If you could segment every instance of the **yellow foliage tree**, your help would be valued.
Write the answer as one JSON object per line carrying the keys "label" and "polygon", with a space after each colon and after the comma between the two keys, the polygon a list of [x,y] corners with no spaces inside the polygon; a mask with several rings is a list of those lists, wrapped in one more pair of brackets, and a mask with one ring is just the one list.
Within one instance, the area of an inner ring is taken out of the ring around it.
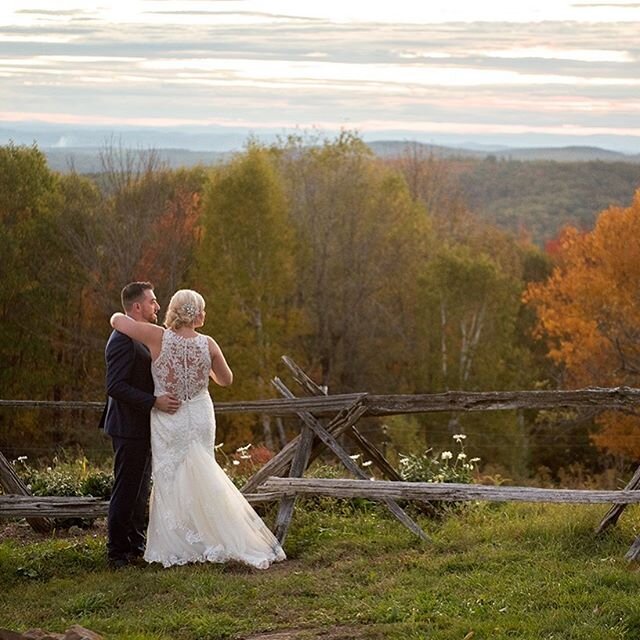
{"label": "yellow foliage tree", "polygon": [[[525,301],[534,306],[538,317],[537,336],[547,340],[550,358],[564,369],[566,387],[573,388],[591,385],[608,386],[626,385],[639,387],[640,381],[640,189],[629,208],[612,207],[600,213],[593,231],[582,233],[573,228],[564,229],[558,244],[558,264],[547,281],[530,285],[525,294]],[[593,437],[596,445],[613,453],[635,456],[640,455],[640,418],[607,413],[598,418],[603,429]]]}
{"label": "yellow foliage tree", "polygon": [[[202,237],[196,249],[197,266],[194,271],[194,281],[209,303],[209,315],[206,330],[211,332],[220,343],[235,374],[234,386],[220,393],[225,399],[253,399],[275,395],[268,378],[276,371],[280,356],[286,353],[294,355],[289,346],[299,327],[300,318],[291,299],[294,275],[287,202],[271,152],[253,142],[246,151],[215,171],[204,194],[202,218]],[[219,424],[221,437],[229,444],[236,445],[254,441],[255,427],[253,415],[231,416]],[[275,448],[269,416],[264,415],[261,420],[263,442],[271,449]]]}

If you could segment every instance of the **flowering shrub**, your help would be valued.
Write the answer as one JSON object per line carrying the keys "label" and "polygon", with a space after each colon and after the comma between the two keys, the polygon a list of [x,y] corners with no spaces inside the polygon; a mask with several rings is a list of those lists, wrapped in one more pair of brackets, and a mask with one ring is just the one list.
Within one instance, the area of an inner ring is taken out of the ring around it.
{"label": "flowering shrub", "polygon": [[430,448],[419,454],[402,455],[399,460],[401,477],[406,481],[420,482],[471,483],[473,479],[473,473],[479,458],[468,459],[464,446],[464,442],[467,436],[463,434],[455,434],[453,439],[458,450],[456,453],[448,450],[443,451],[438,455]]}
{"label": "flowering shrub", "polygon": [[[91,466],[85,456],[67,461],[54,457],[51,465],[43,468],[37,468],[29,464],[27,456],[21,456],[12,462],[16,472],[34,496],[90,496],[106,500],[110,498],[113,480],[111,473]],[[75,525],[85,528],[92,525],[94,518],[72,518],[54,518],[56,528],[68,528]]]}
{"label": "flowering shrub", "polygon": [[16,472],[34,496],[90,496],[109,500],[111,493],[113,479],[111,473],[91,467],[88,461],[84,456],[74,460],[66,462],[54,457],[52,465],[44,468],[37,468],[29,464],[26,456],[20,456],[13,463]]}

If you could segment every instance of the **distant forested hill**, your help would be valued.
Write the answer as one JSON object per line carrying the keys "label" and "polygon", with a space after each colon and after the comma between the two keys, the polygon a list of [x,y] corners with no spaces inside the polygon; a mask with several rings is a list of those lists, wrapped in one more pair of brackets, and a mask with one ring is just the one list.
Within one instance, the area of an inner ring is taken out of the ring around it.
{"label": "distant forested hill", "polygon": [[[591,229],[597,213],[612,204],[628,205],[636,189],[640,187],[640,158],[596,148],[578,147],[551,149],[509,149],[490,152],[410,143],[411,147],[446,164],[449,171],[457,177],[469,207],[487,220],[501,227],[518,232],[523,230],[531,234],[532,239],[541,244],[555,236],[559,229],[568,224]],[[87,148],[44,149],[49,165],[53,170],[67,172],[72,165],[80,173],[100,173],[99,148]],[[193,151],[182,149],[156,149],[162,161],[172,168],[216,164],[227,161],[233,154],[229,152]],[[407,149],[407,142],[370,142],[371,149],[382,158],[398,157]]]}
{"label": "distant forested hill", "polygon": [[611,205],[628,206],[636,189],[640,188],[640,165],[636,163],[594,161],[584,162],[529,161],[501,160],[490,156],[482,160],[451,160],[452,164],[470,208],[498,226],[517,232],[523,230],[529,233],[534,241],[542,243],[555,236],[562,227],[570,224],[583,229],[591,228],[598,213]]}

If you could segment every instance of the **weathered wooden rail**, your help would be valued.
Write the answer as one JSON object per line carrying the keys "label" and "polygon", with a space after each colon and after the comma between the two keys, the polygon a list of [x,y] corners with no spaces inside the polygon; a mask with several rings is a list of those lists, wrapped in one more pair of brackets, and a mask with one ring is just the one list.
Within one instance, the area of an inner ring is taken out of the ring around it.
{"label": "weathered wooden rail", "polygon": [[620,490],[609,491],[603,490],[552,489],[517,486],[502,486],[449,483],[435,483],[371,480],[307,478],[292,478],[270,477],[260,486],[259,491],[282,496],[307,495],[315,496],[319,495],[337,498],[352,498],[359,497],[379,500],[386,499],[433,502],[438,501],[452,502],[469,501],[555,503],[590,504],[633,504],[640,503],[640,492]]}
{"label": "weathered wooden rail", "polygon": [[[385,416],[434,412],[466,412],[526,409],[577,408],[595,408],[603,410],[617,410],[636,411],[640,406],[640,389],[627,387],[605,388],[594,387],[575,390],[536,390],[476,392],[452,391],[443,393],[406,395],[402,394],[384,395],[361,393],[293,398],[279,398],[250,401],[216,403],[216,412],[220,414],[231,413],[243,413],[264,414],[283,417],[297,415],[301,412],[310,412],[317,416],[332,416],[339,411],[349,407],[357,400],[361,401],[365,409],[364,416]],[[66,409],[103,411],[104,402],[16,400],[0,399],[0,407],[32,409]]]}
{"label": "weathered wooden rail", "polygon": [[[98,498],[88,497],[25,496],[9,494],[11,495],[0,495],[0,518],[97,518],[107,516],[109,502]],[[250,503],[255,504],[275,501],[282,497],[282,492],[261,491],[257,494],[250,494],[245,496]]]}
{"label": "weathered wooden rail", "polygon": [[[430,483],[376,480],[334,479],[291,477],[270,477],[259,487],[258,492],[244,495],[251,504],[271,502],[294,496],[324,496],[342,499],[357,498],[367,498],[378,501],[391,500],[426,502],[457,502],[468,501],[585,504],[640,504],[640,491],[624,491],[552,489],[517,486],[502,486],[444,483]],[[78,517],[93,518],[106,516],[108,508],[108,501],[87,497],[41,497],[8,495],[0,497],[0,518],[27,517]]]}

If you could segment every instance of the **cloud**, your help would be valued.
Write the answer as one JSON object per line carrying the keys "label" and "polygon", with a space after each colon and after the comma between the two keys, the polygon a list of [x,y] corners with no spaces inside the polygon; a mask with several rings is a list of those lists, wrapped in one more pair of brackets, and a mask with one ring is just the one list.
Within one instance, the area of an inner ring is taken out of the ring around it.
{"label": "cloud", "polygon": [[307,17],[269,12],[245,11],[223,11],[201,10],[175,10],[148,10],[143,12],[144,15],[152,15],[176,17],[187,17],[192,16],[196,18],[208,17],[209,18],[234,17],[243,22],[261,22],[265,20],[274,21],[305,22],[304,23],[323,21],[321,18],[311,18]]}
{"label": "cloud", "polygon": [[575,3],[571,6],[579,8],[602,8],[600,7],[611,8],[636,9],[640,8],[640,3],[611,2],[609,3]]}
{"label": "cloud", "polygon": [[635,131],[639,103],[637,25],[631,22],[495,21],[469,22],[401,23],[329,19],[329,8],[305,11],[306,3],[279,3],[275,11],[259,10],[268,3],[221,0],[216,3],[157,1],[145,5],[145,13],[128,12],[113,14],[65,9],[58,12],[20,9],[18,23],[0,27],[3,52],[0,61],[4,113],[38,112],[37,105],[48,105],[45,117],[103,123],[225,123],[231,120],[253,126],[310,126],[317,123],[359,123],[363,126],[399,128],[403,121],[417,129],[462,126],[485,133],[494,125],[496,132],[537,130],[574,132]]}
{"label": "cloud", "polygon": [[56,17],[69,16],[74,16],[81,12],[73,9],[67,10],[57,10],[35,9],[20,9],[15,12],[18,14],[37,15],[52,16]]}

